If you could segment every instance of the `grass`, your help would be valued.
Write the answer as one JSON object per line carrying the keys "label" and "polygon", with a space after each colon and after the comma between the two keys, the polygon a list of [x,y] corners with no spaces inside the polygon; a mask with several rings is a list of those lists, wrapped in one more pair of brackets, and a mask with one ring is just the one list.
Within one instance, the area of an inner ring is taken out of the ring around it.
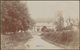
{"label": "grass", "polygon": [[[63,31],[50,32],[44,32],[42,36],[43,39],[48,39],[46,40],[52,42],[50,43],[55,43],[60,44],[67,47],[66,48],[68,47],[73,48],[78,48],[79,46],[79,32],[77,31],[71,31],[73,30],[68,31],[65,30]],[[59,44],[59,46],[60,46],[60,45]]]}
{"label": "grass", "polygon": [[10,49],[11,47],[11,49],[18,46],[20,44],[24,44],[31,38],[32,38],[31,34],[28,32],[18,32],[18,33],[11,35],[1,35],[1,49]]}

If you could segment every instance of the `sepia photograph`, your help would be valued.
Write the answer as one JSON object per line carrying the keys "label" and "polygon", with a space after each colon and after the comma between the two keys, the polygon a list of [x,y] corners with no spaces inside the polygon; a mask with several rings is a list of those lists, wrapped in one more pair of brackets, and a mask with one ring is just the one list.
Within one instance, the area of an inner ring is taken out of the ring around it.
{"label": "sepia photograph", "polygon": [[58,49],[62,50],[61,49],[65,50],[66,49],[70,49],[75,50],[80,48],[79,45],[80,45],[79,40],[79,33],[80,35],[79,30],[79,1],[1,1],[1,11],[0,15],[1,15],[0,21],[1,25],[0,24],[1,34],[1,50],[11,50],[11,49],[15,50],[20,49],[26,49],[24,50],[32,49],[36,50],[41,49],[47,50],[51,49],[52,50]]}

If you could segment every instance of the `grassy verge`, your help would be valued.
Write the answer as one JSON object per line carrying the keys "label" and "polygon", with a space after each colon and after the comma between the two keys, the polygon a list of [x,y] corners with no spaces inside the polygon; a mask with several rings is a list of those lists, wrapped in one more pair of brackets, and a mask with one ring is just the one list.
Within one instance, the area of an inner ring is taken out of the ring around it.
{"label": "grassy verge", "polygon": [[[28,32],[18,32],[18,33],[11,35],[1,35],[1,49],[13,49],[19,45],[20,44],[24,44],[31,38],[32,38],[31,34]],[[23,47],[24,47],[24,46],[23,45]]]}
{"label": "grassy verge", "polygon": [[43,39],[51,43],[61,47],[68,48],[78,48],[79,46],[79,32],[71,31],[63,31],[59,32],[46,32],[48,33],[45,32],[43,33],[42,38]]}

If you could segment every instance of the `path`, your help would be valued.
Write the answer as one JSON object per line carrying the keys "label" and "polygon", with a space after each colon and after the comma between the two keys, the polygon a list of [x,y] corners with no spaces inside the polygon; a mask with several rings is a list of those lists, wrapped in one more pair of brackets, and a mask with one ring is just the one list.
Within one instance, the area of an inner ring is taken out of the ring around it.
{"label": "path", "polygon": [[26,49],[63,49],[63,48],[56,46],[47,42],[42,39],[41,38],[38,34],[37,36],[38,33],[34,34],[36,33],[33,33],[33,38],[28,41],[25,45],[26,47],[27,45]]}

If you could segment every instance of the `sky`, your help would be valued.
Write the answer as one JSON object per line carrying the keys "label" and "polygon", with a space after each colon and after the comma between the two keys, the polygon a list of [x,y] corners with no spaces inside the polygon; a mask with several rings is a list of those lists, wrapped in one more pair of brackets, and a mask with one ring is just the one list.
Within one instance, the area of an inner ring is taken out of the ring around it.
{"label": "sky", "polygon": [[69,17],[76,19],[80,18],[79,17],[79,2],[77,1],[25,1],[25,2],[27,5],[29,13],[32,19],[33,19],[38,22],[39,21],[43,21],[41,22],[46,21],[54,21],[56,18],[58,13],[61,12],[62,12],[64,18],[67,19]]}

